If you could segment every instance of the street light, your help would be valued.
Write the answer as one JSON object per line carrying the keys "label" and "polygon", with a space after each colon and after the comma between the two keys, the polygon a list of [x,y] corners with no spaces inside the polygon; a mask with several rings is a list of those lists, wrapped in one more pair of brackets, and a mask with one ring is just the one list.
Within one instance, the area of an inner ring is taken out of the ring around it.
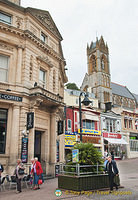
{"label": "street light", "polygon": [[[81,92],[79,96],[79,110],[80,124],[80,142],[82,142],[82,121],[81,123],[82,119],[82,115],[81,108],[81,104],[82,103],[86,106],[87,106],[91,103],[93,102],[89,100],[86,93],[85,92]],[[81,97],[84,93],[85,97],[82,102],[81,101]]]}

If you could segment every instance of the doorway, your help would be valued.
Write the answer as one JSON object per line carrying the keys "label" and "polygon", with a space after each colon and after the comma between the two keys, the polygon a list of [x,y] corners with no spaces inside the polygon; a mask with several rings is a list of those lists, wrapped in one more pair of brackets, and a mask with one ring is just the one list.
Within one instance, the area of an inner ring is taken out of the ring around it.
{"label": "doorway", "polygon": [[35,137],[34,150],[34,157],[38,157],[38,161],[41,162],[41,132],[39,131],[35,131]]}

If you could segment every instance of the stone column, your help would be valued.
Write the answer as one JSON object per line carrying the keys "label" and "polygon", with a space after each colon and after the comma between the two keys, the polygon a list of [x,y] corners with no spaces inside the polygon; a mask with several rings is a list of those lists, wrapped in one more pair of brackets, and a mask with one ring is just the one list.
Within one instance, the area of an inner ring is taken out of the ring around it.
{"label": "stone column", "polygon": [[16,81],[17,83],[21,83],[21,79],[22,65],[22,47],[18,47],[17,60],[17,64],[16,77]]}
{"label": "stone column", "polygon": [[50,118],[50,153],[49,157],[50,165],[51,165],[50,168],[50,172],[53,176],[55,174],[55,170],[56,156],[56,115],[53,111],[53,113],[51,113]]}
{"label": "stone column", "polygon": [[13,109],[12,118],[12,127],[11,131],[10,144],[10,156],[9,160],[10,162],[10,166],[14,166],[15,168],[16,160],[18,159],[19,153],[19,127],[20,111],[20,107],[15,105],[14,105]]}

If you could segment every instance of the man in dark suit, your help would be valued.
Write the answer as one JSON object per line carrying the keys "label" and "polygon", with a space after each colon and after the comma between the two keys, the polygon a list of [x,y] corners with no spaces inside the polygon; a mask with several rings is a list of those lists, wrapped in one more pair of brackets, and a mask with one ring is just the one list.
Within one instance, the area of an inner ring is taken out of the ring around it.
{"label": "man in dark suit", "polygon": [[108,162],[107,162],[105,171],[107,171],[109,176],[109,180],[110,190],[112,193],[114,185],[116,187],[116,191],[118,189],[118,185],[115,183],[114,182],[114,176],[119,176],[119,172],[115,161],[114,159],[113,161],[111,156],[108,156]]}

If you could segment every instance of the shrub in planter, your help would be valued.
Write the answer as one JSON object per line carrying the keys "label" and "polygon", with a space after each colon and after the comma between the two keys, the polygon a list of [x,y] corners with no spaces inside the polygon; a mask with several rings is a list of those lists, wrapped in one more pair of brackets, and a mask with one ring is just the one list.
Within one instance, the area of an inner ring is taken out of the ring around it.
{"label": "shrub in planter", "polygon": [[[78,143],[80,144],[76,144],[73,149],[79,149],[79,162],[77,162],[81,165],[97,165],[97,163],[100,165],[104,163],[101,152],[97,151],[99,150],[92,145],[94,144],[88,143]],[[80,172],[96,172],[96,168],[92,167],[90,168],[85,167],[87,168],[82,168],[81,167]],[[68,160],[69,160],[71,161],[67,162],[67,165],[76,165],[76,164],[72,162],[72,152],[67,155]],[[67,167],[66,166],[65,171],[73,171],[76,169],[74,168],[71,169],[71,167]],[[99,171],[103,171],[103,168],[101,167],[99,167]]]}

